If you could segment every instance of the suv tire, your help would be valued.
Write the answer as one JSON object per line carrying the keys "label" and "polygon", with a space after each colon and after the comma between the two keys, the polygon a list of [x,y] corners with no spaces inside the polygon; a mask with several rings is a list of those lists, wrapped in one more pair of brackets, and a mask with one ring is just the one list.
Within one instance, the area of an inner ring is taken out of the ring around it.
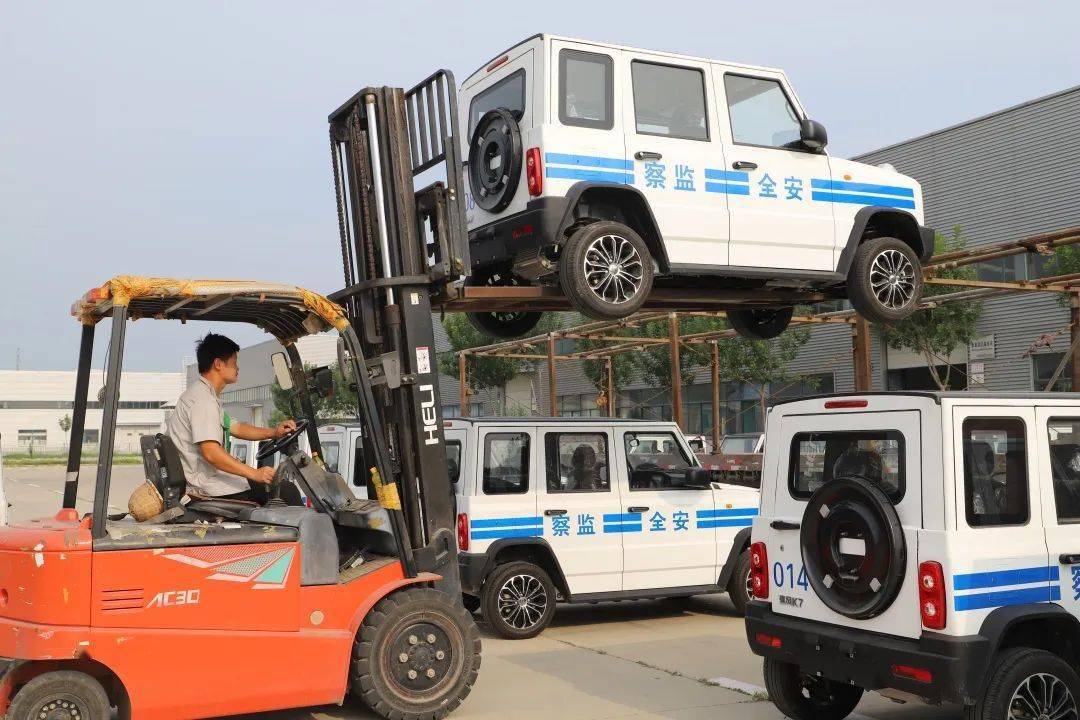
{"label": "suv tire", "polygon": [[764,679],[767,692],[774,704],[785,716],[794,720],[843,720],[855,709],[865,691],[861,688],[814,676],[804,673],[795,665],[772,658],[766,658],[764,662]]}
{"label": "suv tire", "polygon": [[86,673],[66,670],[43,673],[32,679],[17,692],[5,717],[15,720],[28,720],[60,713],[71,720],[96,720],[110,718],[112,710],[106,692],[98,681]]}
{"label": "suv tire", "polygon": [[751,339],[766,340],[776,337],[785,331],[789,325],[793,316],[794,308],[790,307],[777,308],[745,309],[727,311],[727,318],[732,327],[740,336]]}
{"label": "suv tire", "polygon": [[[1058,656],[1042,650],[1030,648],[1012,648],[1002,652],[993,667],[983,697],[976,705],[965,708],[966,720],[985,720],[1018,717],[1010,712],[1014,701],[1024,706],[1028,714],[1035,710],[1033,717],[1076,717],[1080,709],[1080,678],[1070,665]],[[1072,714],[1050,712],[1055,706],[1059,711],[1066,710],[1071,703]]]}
{"label": "suv tire", "polygon": [[747,605],[752,598],[752,587],[750,579],[750,555],[749,550],[744,550],[740,555],[728,583],[727,590],[729,598],[740,616],[745,616]]}
{"label": "suv tire", "polygon": [[624,224],[613,221],[598,221],[578,228],[565,243],[559,256],[559,274],[560,284],[571,305],[578,311],[590,318],[601,320],[624,318],[636,312],[646,300],[652,288],[654,275],[653,260],[645,243],[638,233]]}
{"label": "suv tire", "polygon": [[483,615],[497,636],[508,639],[528,639],[536,636],[549,624],[554,614],[556,598],[556,590],[548,574],[541,568],[533,563],[518,561],[497,566],[485,581],[481,598]]}
{"label": "suv tire", "polygon": [[380,716],[397,720],[435,720],[445,717],[457,707],[470,692],[478,674],[481,658],[481,645],[479,633],[473,620],[457,600],[435,589],[415,587],[394,592],[380,600],[365,616],[355,639],[350,674],[350,692]]}
{"label": "suv tire", "polygon": [[[492,337],[510,339],[522,336],[533,330],[543,317],[544,313],[525,311],[500,311],[496,312],[470,312],[465,314],[471,325],[479,331]],[[494,268],[476,273],[466,281],[469,286],[480,287],[521,287],[530,284],[508,270]]]}
{"label": "suv tire", "polygon": [[499,213],[510,205],[519,185],[523,160],[523,149],[519,126],[513,112],[504,108],[497,108],[487,112],[478,121],[470,142],[468,176],[474,202],[481,208],[490,213]]}
{"label": "suv tire", "polygon": [[891,323],[904,319],[913,312],[922,296],[924,284],[921,263],[912,248],[901,240],[890,237],[879,237],[863,241],[858,247],[848,273],[847,286],[848,298],[859,315],[871,322]]}

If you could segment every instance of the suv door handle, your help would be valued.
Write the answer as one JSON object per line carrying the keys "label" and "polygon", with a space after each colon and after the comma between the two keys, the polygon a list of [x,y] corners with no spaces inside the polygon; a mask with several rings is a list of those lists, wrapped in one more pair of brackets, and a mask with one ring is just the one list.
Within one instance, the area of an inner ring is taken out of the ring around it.
{"label": "suv door handle", "polygon": [[558,516],[567,514],[567,510],[563,509],[548,509],[544,511],[544,516]]}
{"label": "suv door handle", "polygon": [[735,161],[732,166],[734,170],[754,170],[758,168],[758,166],[756,163],[748,161]]}
{"label": "suv door handle", "polygon": [[662,154],[660,153],[649,151],[637,151],[634,156],[636,160],[658,160],[662,159]]}
{"label": "suv door handle", "polygon": [[770,528],[778,530],[797,530],[801,527],[800,523],[782,520],[773,520],[770,524]]}
{"label": "suv door handle", "polygon": [[1059,563],[1067,565],[1080,564],[1080,554],[1061,554],[1059,557]]}
{"label": "suv door handle", "polygon": [[644,506],[631,506],[627,508],[627,512],[633,514],[641,514],[648,511],[650,507]]}

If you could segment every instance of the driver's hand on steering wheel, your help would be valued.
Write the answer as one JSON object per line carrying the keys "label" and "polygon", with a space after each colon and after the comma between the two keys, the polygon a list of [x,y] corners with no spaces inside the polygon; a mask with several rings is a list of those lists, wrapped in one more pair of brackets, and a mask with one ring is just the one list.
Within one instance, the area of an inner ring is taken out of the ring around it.
{"label": "driver's hand on steering wheel", "polygon": [[274,428],[274,439],[279,439],[289,433],[296,429],[296,424],[295,420],[290,419],[281,422]]}
{"label": "driver's hand on steering wheel", "polygon": [[255,469],[254,474],[250,479],[254,482],[265,484],[270,484],[273,482],[276,472],[275,468],[269,466],[266,466]]}

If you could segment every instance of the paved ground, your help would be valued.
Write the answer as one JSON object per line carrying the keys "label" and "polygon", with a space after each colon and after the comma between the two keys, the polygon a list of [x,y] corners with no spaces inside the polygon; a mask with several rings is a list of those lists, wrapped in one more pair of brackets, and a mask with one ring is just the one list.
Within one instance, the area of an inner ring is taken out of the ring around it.
{"label": "paved ground", "polygon": [[[512,717],[516,720],[659,718],[690,720],[721,717],[742,720],[778,720],[781,716],[763,696],[760,660],[748,651],[741,622],[724,596],[711,596],[684,602],[644,601],[561,607],[551,628],[534,640],[514,642],[496,639],[480,624],[484,637],[482,670],[472,694],[454,716],[455,720]],[[13,518],[54,513],[60,502],[64,473],[62,468],[7,468],[5,476]],[[957,709],[894,704],[876,695],[868,695],[857,710],[862,720],[955,720],[962,716]],[[358,709],[333,707],[246,716],[246,720],[345,720],[374,717]],[[114,472],[112,506],[123,506],[132,487],[143,479],[141,466],[121,466]],[[86,492],[80,493],[80,508],[89,509],[91,498]]]}

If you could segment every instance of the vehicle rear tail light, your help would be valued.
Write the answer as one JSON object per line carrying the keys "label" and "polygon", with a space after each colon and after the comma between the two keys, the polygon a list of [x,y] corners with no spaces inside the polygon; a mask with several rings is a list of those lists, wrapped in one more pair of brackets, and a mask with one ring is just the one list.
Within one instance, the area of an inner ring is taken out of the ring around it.
{"label": "vehicle rear tail light", "polygon": [[766,545],[762,542],[752,543],[750,550],[750,574],[754,597],[760,599],[767,599],[769,595],[769,580],[767,570],[768,562]]}
{"label": "vehicle rear tail light", "polygon": [[835,400],[825,402],[824,409],[839,409],[864,408],[868,406],[868,401],[864,399],[853,399],[851,400]]}
{"label": "vehicle rear tail light", "polygon": [[530,196],[539,196],[543,190],[543,182],[542,165],[540,148],[534,147],[527,150],[525,159],[527,180],[528,189]]}
{"label": "vehicle rear tail light", "polygon": [[782,647],[782,640],[778,637],[762,633],[757,633],[754,638],[758,644],[768,647],[774,648],[778,648]]}
{"label": "vehicle rear tail light", "polygon": [[925,628],[933,630],[941,630],[945,628],[946,622],[946,597],[942,567],[940,563],[932,561],[920,563],[919,570],[919,589],[920,611],[922,624]]}
{"label": "vehicle rear tail light", "polygon": [[931,671],[927,669],[901,665],[892,665],[891,669],[894,676],[901,678],[913,680],[917,682],[929,684],[933,682],[933,676]]}
{"label": "vehicle rear tail light", "polygon": [[464,551],[468,551],[469,547],[469,522],[467,514],[462,513],[457,515],[457,520],[456,525],[459,550]]}

